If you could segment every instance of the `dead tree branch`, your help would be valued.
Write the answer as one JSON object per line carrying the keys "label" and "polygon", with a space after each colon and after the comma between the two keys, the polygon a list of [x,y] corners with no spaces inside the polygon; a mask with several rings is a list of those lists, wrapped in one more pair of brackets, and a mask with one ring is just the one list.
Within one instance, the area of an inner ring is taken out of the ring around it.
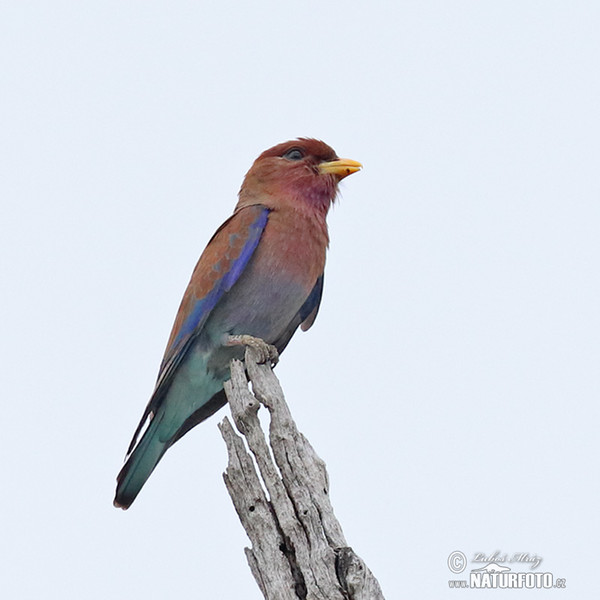
{"label": "dead tree branch", "polygon": [[[235,508],[252,544],[245,551],[250,568],[265,598],[271,600],[384,600],[377,581],[364,563],[347,544],[340,525],[334,515],[329,496],[329,482],[324,462],[318,457],[309,442],[296,428],[279,383],[268,364],[257,364],[254,350],[247,348],[245,362],[231,361],[231,381],[226,382],[225,388],[235,426],[244,437],[258,467],[258,472],[241,436],[237,435],[227,417],[218,425],[228,448],[229,460],[224,479]],[[270,413],[269,444],[265,438],[257,413],[261,403]]]}

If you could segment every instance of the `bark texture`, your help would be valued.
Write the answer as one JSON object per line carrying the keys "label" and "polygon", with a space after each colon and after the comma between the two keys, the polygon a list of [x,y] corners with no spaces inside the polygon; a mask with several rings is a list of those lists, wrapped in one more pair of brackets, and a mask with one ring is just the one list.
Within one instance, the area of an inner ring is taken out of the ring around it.
{"label": "bark texture", "polygon": [[[347,544],[340,525],[334,515],[329,496],[329,482],[324,462],[318,457],[309,442],[296,428],[279,383],[270,366],[256,363],[256,351],[248,347],[245,362],[231,361],[231,381],[224,385],[235,425],[246,441],[236,433],[227,417],[219,425],[228,450],[229,460],[224,479],[235,508],[253,546],[245,549],[250,568],[265,598],[271,600],[375,600],[384,598],[378,583],[364,563]],[[260,403],[270,412],[269,441],[265,437],[258,418]]]}

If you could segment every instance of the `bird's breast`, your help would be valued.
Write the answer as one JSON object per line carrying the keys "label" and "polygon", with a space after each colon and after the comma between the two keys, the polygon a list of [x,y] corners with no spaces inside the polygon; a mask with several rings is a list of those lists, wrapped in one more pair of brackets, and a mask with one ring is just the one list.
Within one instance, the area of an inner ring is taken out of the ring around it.
{"label": "bird's breast", "polygon": [[270,343],[279,338],[288,327],[308,297],[324,268],[327,243],[327,231],[301,215],[282,215],[273,210],[252,258],[243,273],[229,292],[225,294],[210,316],[205,328],[205,334],[214,342],[228,334],[247,334],[259,337]]}
{"label": "bird's breast", "polygon": [[277,279],[290,279],[303,286],[310,293],[317,279],[323,273],[328,242],[327,226],[324,220],[315,215],[297,211],[285,210],[287,211],[272,211],[256,251],[255,262],[258,270]]}

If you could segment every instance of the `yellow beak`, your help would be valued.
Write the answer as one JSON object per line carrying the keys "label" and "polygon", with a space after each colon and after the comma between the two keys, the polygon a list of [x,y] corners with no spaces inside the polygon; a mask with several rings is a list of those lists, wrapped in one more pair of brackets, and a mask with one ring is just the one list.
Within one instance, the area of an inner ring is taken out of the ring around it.
{"label": "yellow beak", "polygon": [[336,159],[338,160],[320,163],[318,167],[321,173],[328,174],[332,174],[336,175],[341,179],[349,175],[358,171],[362,168],[362,164],[356,161],[349,159]]}

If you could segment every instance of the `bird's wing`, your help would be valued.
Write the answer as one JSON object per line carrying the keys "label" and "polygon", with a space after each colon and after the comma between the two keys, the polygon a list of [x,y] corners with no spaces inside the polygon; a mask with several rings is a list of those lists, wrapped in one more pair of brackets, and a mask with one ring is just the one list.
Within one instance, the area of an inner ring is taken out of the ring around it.
{"label": "bird's wing", "polygon": [[261,205],[251,205],[236,211],[214,234],[200,258],[195,268],[179,308],[158,375],[155,390],[133,437],[128,453],[132,451],[141,430],[162,397],[161,391],[167,387],[174,373],[201,330],[209,315],[225,292],[229,291],[243,272],[255,250],[268,220],[269,209]]}
{"label": "bird's wing", "polygon": [[313,324],[316,318],[322,297],[323,289],[324,274],[321,274],[317,280],[309,296],[291,321],[286,329],[278,339],[274,343],[280,353],[283,351],[289,342],[295,331],[300,326],[303,331],[308,330]]}
{"label": "bird's wing", "polygon": [[313,324],[318,313],[323,292],[324,276],[323,272],[318,279],[311,293],[306,301],[300,309],[301,327],[302,331],[307,331]]}
{"label": "bird's wing", "polygon": [[269,210],[262,205],[254,205],[239,210],[222,225],[212,237],[196,266],[178,312],[161,366],[157,382],[157,387],[164,381],[179,363],[211,312],[224,293],[230,290],[246,267],[258,244],[267,222]]}

